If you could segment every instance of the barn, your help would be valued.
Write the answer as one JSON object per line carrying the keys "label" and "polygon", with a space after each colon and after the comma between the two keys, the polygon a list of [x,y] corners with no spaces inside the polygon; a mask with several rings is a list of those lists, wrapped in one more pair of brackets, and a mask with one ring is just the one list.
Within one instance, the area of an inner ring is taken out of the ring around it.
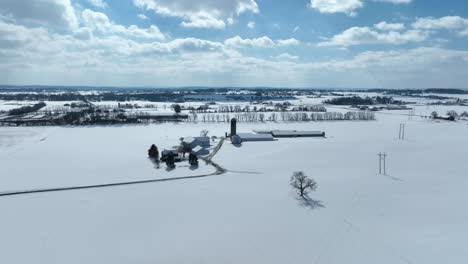
{"label": "barn", "polygon": [[299,131],[293,130],[289,131],[283,130],[280,130],[276,131],[272,131],[271,133],[273,137],[278,138],[285,138],[304,137],[325,137],[325,132],[319,131]]}
{"label": "barn", "polygon": [[210,147],[210,139],[207,135],[206,137],[185,137],[183,140],[183,141],[191,146],[191,148],[195,148],[196,146],[200,146],[204,148],[206,148]]}
{"label": "barn", "polygon": [[248,142],[267,141],[273,141],[274,139],[272,135],[268,134],[264,134],[244,133],[238,133],[232,137],[232,142],[235,144],[239,144],[243,142]]}

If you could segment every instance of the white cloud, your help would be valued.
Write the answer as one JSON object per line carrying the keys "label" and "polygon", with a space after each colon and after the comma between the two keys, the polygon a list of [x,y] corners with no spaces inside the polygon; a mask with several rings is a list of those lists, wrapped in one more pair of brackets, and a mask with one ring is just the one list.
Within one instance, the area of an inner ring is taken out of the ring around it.
{"label": "white cloud", "polygon": [[392,30],[396,31],[403,30],[405,29],[405,25],[402,23],[388,23],[384,21],[374,25],[375,28],[384,31],[388,31]]}
{"label": "white cloud", "polygon": [[142,14],[140,14],[136,15],[139,16],[137,17],[143,20],[147,20],[148,18],[146,15]]}
{"label": "white cloud", "polygon": [[[356,10],[360,8],[364,7],[364,0],[310,0],[310,7],[317,10],[321,13],[329,14],[338,13],[343,13],[349,16],[356,16]],[[412,2],[412,0],[370,0],[376,2],[382,2],[396,4],[408,4]]]}
{"label": "white cloud", "polygon": [[[119,35],[86,37],[91,33],[84,28],[77,30],[83,37],[53,33],[44,28],[32,28],[0,22],[0,69],[4,74],[0,75],[0,83],[31,84],[108,85],[168,85],[179,86],[183,85],[282,86],[384,87],[396,88],[413,87],[462,87],[468,80],[468,51],[428,47],[383,51],[362,52],[348,59],[331,58],[328,60],[300,62],[298,56],[285,53],[265,59],[246,56],[232,50],[224,43],[192,38],[176,39],[166,42],[138,42]],[[264,43],[277,45],[277,41],[264,39]]]}
{"label": "white cloud", "polygon": [[299,56],[292,55],[288,53],[283,53],[279,55],[274,57],[275,59],[280,60],[298,60],[299,58]]}
{"label": "white cloud", "polygon": [[78,26],[78,20],[75,14],[74,8],[71,4],[70,0],[2,0],[0,4],[0,15],[9,17],[19,23],[27,25],[34,25],[45,26],[61,30],[65,30],[76,29]]}
{"label": "white cloud", "polygon": [[73,36],[78,39],[84,40],[88,40],[92,38],[93,37],[93,33],[91,29],[83,27],[78,29],[73,32]]}
{"label": "white cloud", "polygon": [[255,28],[255,24],[256,25],[254,21],[250,21],[249,23],[248,21],[247,27],[251,29]]}
{"label": "white cloud", "polygon": [[[289,53],[302,42],[296,39],[272,39],[266,36],[248,39],[244,39],[238,36],[221,41],[192,38],[179,38],[167,40],[156,26],[145,28],[119,25],[105,14],[88,10],[82,11],[81,24],[70,27],[67,19],[47,17],[42,14],[27,15],[17,12],[6,12],[2,1],[0,15],[11,17],[0,21],[0,83],[30,84],[109,85],[158,85],[277,86],[392,87],[463,87],[468,81],[468,51],[429,47],[384,51],[362,52],[345,59],[337,57],[306,62],[301,56]],[[397,23],[380,23],[373,26],[352,28],[334,36],[319,45],[344,47],[362,44],[399,44],[422,41],[438,30],[449,30],[461,35],[467,30],[466,19],[460,17],[418,18],[409,31]],[[260,52],[248,52],[251,56],[242,53],[249,48],[271,48]],[[224,23],[238,15],[235,11],[232,15],[217,16]],[[63,1],[44,0],[49,5]],[[183,22],[189,23],[194,21],[182,18]],[[63,23],[51,24],[53,20]],[[67,17],[66,12],[60,13]]]}
{"label": "white cloud", "polygon": [[274,41],[266,36],[261,37],[257,38],[248,39],[244,39],[239,36],[236,36],[225,40],[224,43],[227,47],[234,48],[269,48],[289,46],[295,46],[300,44],[299,40],[293,38],[287,39],[281,39]]}
{"label": "white cloud", "polygon": [[413,28],[417,29],[434,30],[438,30],[443,29],[457,32],[461,36],[468,36],[468,19],[463,18],[458,16],[445,16],[447,17],[435,18],[430,17],[424,18],[419,18],[412,24]]}
{"label": "white cloud", "polygon": [[182,53],[205,52],[218,52],[223,51],[224,47],[222,43],[199,39],[193,38],[185,38],[183,39],[176,39],[169,42],[155,42],[147,44],[140,45],[136,50],[135,48],[136,53],[151,54],[167,54]]}
{"label": "white cloud", "polygon": [[355,45],[370,44],[386,44],[397,45],[404,44],[410,42],[420,42],[426,40],[428,36],[428,33],[418,30],[409,30],[402,32],[395,31],[381,32],[375,31],[367,27],[352,27],[339,34],[336,35],[326,41],[319,43],[318,46],[339,46],[346,47]]}
{"label": "white cloud", "polygon": [[291,39],[283,39],[277,40],[277,45],[280,46],[296,46],[302,43],[298,40],[294,38],[289,38]]}
{"label": "white cloud", "polygon": [[403,23],[388,23],[384,21],[374,25],[373,28],[367,27],[352,27],[318,44],[318,46],[338,46],[345,47],[364,44],[384,44],[399,45],[412,42],[421,42],[427,39],[430,35],[434,35],[439,30],[448,30],[454,32],[461,37],[468,36],[468,19],[456,16],[445,16],[447,17],[435,18],[430,17],[424,18],[419,18],[411,25],[412,29],[407,29]]}
{"label": "white cloud", "polygon": [[25,27],[18,25],[5,23],[0,21],[0,49],[20,49],[26,45],[30,45],[35,42],[45,41],[49,40],[48,32],[43,28],[35,28],[29,29]]}
{"label": "white cloud", "polygon": [[185,21],[181,22],[181,26],[183,27],[192,28],[210,28],[221,29],[225,28],[226,23],[222,20],[217,19],[208,15],[200,14],[191,17],[189,21]]}
{"label": "white cloud", "polygon": [[293,33],[294,33],[300,30],[300,28],[301,27],[297,26],[295,28],[294,26]]}
{"label": "white cloud", "polygon": [[87,0],[87,2],[96,7],[100,8],[104,8],[108,7],[107,3],[103,0]]}
{"label": "white cloud", "polygon": [[150,39],[157,39],[161,40],[165,38],[164,34],[162,34],[157,26],[152,25],[148,28],[144,29],[137,27],[139,26],[133,25],[127,27],[113,23],[104,13],[98,12],[93,11],[88,9],[85,9],[82,14],[83,21],[86,27],[87,27],[102,34],[118,34],[125,35],[130,37]]}
{"label": "white cloud", "polygon": [[[356,87],[387,87],[391,88],[424,87],[463,87],[468,80],[468,51],[426,47],[388,51],[362,52],[348,59],[338,59],[334,58],[324,61],[299,62],[297,56],[286,53],[267,59],[255,58],[227,50],[223,43],[191,38],[174,40],[167,42],[139,43],[119,37],[98,37],[85,41],[52,34],[43,29],[27,29],[21,26],[12,26],[5,35],[5,25],[0,25],[0,70],[6,74],[0,75],[0,82],[18,84],[32,83],[36,84],[105,85],[157,85],[178,86],[188,85],[241,86],[299,86]],[[3,38],[16,39],[15,45],[4,45]],[[38,39],[33,44],[28,38]]]}
{"label": "white cloud", "polygon": [[274,41],[269,38],[269,37],[265,36],[258,38],[248,39],[244,39],[239,36],[236,36],[225,40],[224,43],[227,46],[235,48],[254,47],[258,47],[265,48],[274,47],[275,45]]}
{"label": "white cloud", "polygon": [[181,26],[185,27],[204,28],[211,28],[222,29],[228,24],[232,24],[233,20],[233,16],[237,16],[246,12],[258,13],[259,11],[258,6],[255,0],[225,0],[221,1],[213,0],[200,0],[196,1],[190,0],[181,0],[177,1],[169,0],[132,0],[137,7],[155,11],[157,13],[164,16],[177,17],[181,18],[182,20]]}
{"label": "white cloud", "polygon": [[331,14],[334,13],[344,13],[351,16],[356,15],[355,10],[363,7],[364,3],[360,0],[311,0],[310,5],[312,8],[317,10],[321,13]]}

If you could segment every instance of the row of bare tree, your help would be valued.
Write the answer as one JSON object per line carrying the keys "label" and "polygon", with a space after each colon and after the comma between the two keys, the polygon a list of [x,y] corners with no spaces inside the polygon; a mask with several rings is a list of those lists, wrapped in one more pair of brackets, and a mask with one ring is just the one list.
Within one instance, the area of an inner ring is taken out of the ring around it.
{"label": "row of bare tree", "polygon": [[188,121],[193,122],[230,122],[231,118],[236,118],[238,122],[264,122],[268,121],[272,122],[279,121],[287,122],[312,121],[326,121],[349,120],[375,120],[375,113],[366,111],[359,111],[355,112],[349,112],[345,113],[335,112],[315,112],[311,113],[301,112],[279,112],[267,113],[247,112],[230,114],[226,113],[210,113],[204,114],[190,113]]}

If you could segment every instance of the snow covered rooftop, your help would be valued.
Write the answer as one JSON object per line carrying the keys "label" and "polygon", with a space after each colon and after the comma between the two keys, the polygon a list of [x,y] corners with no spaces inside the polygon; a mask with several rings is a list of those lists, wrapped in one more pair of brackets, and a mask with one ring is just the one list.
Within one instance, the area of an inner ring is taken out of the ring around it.
{"label": "snow covered rooftop", "polygon": [[272,136],[275,137],[320,137],[325,136],[325,133],[321,131],[299,131],[293,130],[295,131],[272,131]]}
{"label": "snow covered rooftop", "polygon": [[245,133],[238,133],[237,135],[241,140],[242,142],[247,141],[271,141],[273,140],[273,136],[269,134],[263,134]]}
{"label": "snow covered rooftop", "polygon": [[254,130],[255,133],[263,135],[268,134],[270,134],[274,137],[314,137],[325,136],[325,133],[321,131],[308,131],[288,130]]}
{"label": "snow covered rooftop", "polygon": [[194,152],[198,152],[204,148],[200,146],[197,146],[193,148],[192,151]]}

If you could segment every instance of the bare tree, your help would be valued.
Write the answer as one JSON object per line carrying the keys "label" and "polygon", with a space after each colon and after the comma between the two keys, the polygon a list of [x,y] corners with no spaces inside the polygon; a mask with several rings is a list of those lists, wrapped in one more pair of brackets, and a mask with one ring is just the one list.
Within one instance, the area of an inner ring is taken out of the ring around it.
{"label": "bare tree", "polygon": [[303,197],[310,191],[315,191],[317,187],[317,183],[312,179],[308,178],[302,171],[297,171],[299,172],[294,172],[290,180],[290,184],[293,188],[297,190],[300,196]]}
{"label": "bare tree", "polygon": [[447,115],[454,118],[456,118],[460,115],[454,110],[451,110],[447,112]]}
{"label": "bare tree", "polygon": [[174,105],[173,106],[174,111],[177,115],[178,114],[181,112],[181,106],[178,104],[176,104]]}

